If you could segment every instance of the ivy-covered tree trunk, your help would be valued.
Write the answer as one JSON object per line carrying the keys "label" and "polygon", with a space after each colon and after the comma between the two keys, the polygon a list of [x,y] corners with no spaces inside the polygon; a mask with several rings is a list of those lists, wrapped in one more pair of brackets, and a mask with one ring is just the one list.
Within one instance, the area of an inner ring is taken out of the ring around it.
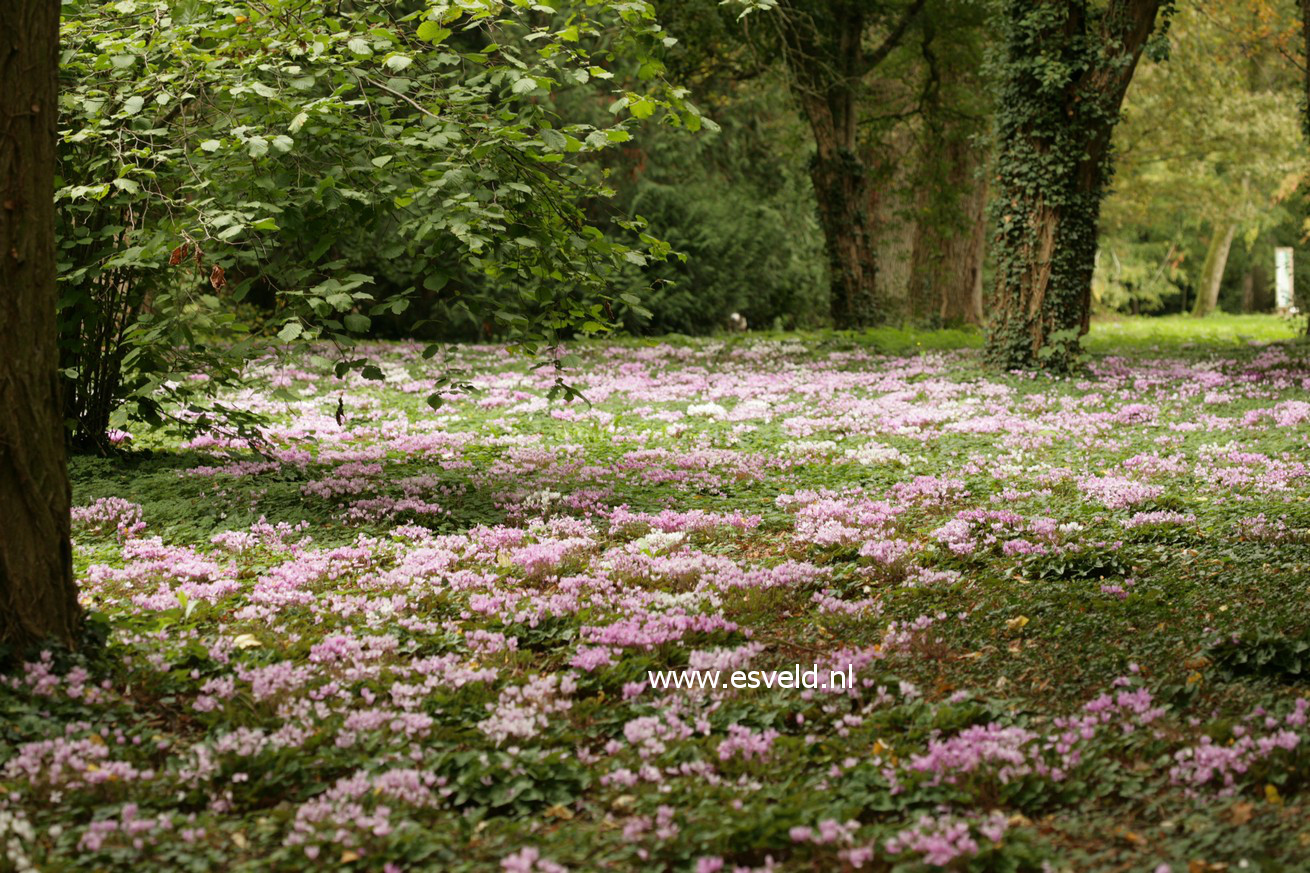
{"label": "ivy-covered tree trunk", "polygon": [[1128,85],[1167,0],[1112,0],[1104,4],[1080,0],[1005,0],[1003,21],[1004,49],[1001,89],[997,104],[998,148],[995,181],[997,275],[987,353],[992,362],[1006,368],[1041,366],[1057,371],[1068,369],[1078,357],[1080,336],[1088,329],[1100,207],[1112,172],[1111,138]]}
{"label": "ivy-covered tree trunk", "polygon": [[1219,294],[1232,243],[1237,230],[1237,222],[1222,222],[1215,226],[1208,248],[1201,275],[1201,281],[1192,312],[1193,317],[1205,317],[1217,308]]}
{"label": "ivy-covered tree trunk", "polygon": [[59,4],[50,0],[8,0],[0,6],[0,517],[5,525],[0,537],[0,644],[19,649],[49,637],[73,642],[80,618],[73,578],[70,539],[70,490],[67,474],[57,365],[55,255],[53,194],[57,124],[57,70],[59,39]]}
{"label": "ivy-covered tree trunk", "polygon": [[792,0],[779,4],[778,20],[784,57],[792,89],[813,134],[815,151],[810,170],[829,262],[831,311],[834,326],[841,329],[864,327],[877,322],[882,316],[876,291],[878,265],[870,206],[873,181],[869,169],[860,158],[857,121],[863,78],[879,65],[900,42],[908,27],[924,6],[925,0],[912,0],[879,46],[868,52],[863,44],[871,6],[861,0]]}

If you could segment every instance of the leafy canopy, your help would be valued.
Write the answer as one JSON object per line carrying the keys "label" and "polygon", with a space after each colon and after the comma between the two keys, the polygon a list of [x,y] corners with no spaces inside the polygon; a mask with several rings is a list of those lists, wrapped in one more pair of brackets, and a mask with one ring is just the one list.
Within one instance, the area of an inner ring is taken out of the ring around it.
{"label": "leafy canopy", "polygon": [[[630,139],[643,118],[694,130],[704,123],[684,91],[667,83],[657,55],[667,40],[645,0],[561,0],[551,3],[454,0],[421,6],[389,0],[339,5],[266,0],[246,5],[202,0],[163,2],[73,0],[64,4],[62,134],[58,192],[65,374],[81,391],[83,404],[123,406],[117,415],[159,420],[161,395],[198,408],[216,386],[241,381],[244,363],[259,346],[230,304],[259,293],[273,298],[273,329],[281,341],[329,340],[342,350],[337,369],[380,379],[381,369],[347,350],[377,315],[404,313],[412,287],[383,290],[356,268],[362,240],[389,240],[389,255],[423,263],[427,290],[440,289],[456,271],[479,278],[461,289],[463,304],[499,322],[520,347],[535,354],[571,334],[605,332],[613,323],[607,280],[622,265],[665,256],[669,248],[630,221],[631,235],[607,235],[581,206],[609,192],[587,167],[594,154]],[[610,123],[598,126],[561,117],[551,96],[588,83],[605,83]],[[176,378],[199,367],[216,378],[198,382]]]}

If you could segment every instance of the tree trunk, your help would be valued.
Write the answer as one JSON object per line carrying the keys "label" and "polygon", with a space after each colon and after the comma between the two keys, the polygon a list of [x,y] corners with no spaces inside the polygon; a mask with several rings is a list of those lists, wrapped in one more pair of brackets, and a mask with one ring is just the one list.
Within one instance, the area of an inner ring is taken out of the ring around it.
{"label": "tree trunk", "polygon": [[911,0],[880,46],[868,53],[863,43],[868,14],[874,6],[861,0],[783,0],[774,19],[780,31],[783,60],[789,72],[789,84],[811,129],[816,147],[810,170],[829,262],[831,311],[834,326],[840,329],[861,328],[875,323],[882,318],[877,292],[878,261],[869,209],[873,180],[860,155],[856,121],[864,79],[900,42],[910,24],[924,8],[926,0]]}
{"label": "tree trunk", "polygon": [[1248,269],[1243,278],[1242,289],[1243,290],[1242,297],[1241,311],[1244,313],[1251,313],[1255,312],[1255,276],[1254,271]]}
{"label": "tree trunk", "polygon": [[1303,76],[1302,83],[1303,87],[1302,116],[1303,131],[1310,137],[1310,0],[1299,0],[1299,6],[1301,15],[1303,50]]}
{"label": "tree trunk", "polygon": [[[1005,368],[1041,366],[1058,371],[1069,369],[1078,358],[1080,337],[1088,329],[1100,206],[1112,171],[1110,145],[1124,96],[1164,0],[1112,0],[1104,7],[1085,0],[1005,0],[1005,44],[1002,90],[998,104],[998,153],[996,163],[997,254],[996,307],[987,343],[988,359]],[[1075,70],[1068,82],[1053,85],[1044,75],[1051,67]]]}
{"label": "tree trunk", "polygon": [[59,4],[50,0],[8,0],[0,5],[0,325],[0,516],[5,522],[0,541],[0,644],[19,650],[52,637],[73,644],[81,620],[73,578],[70,539],[70,489],[67,474],[59,387],[56,327],[56,274],[53,197],[57,122],[57,72],[59,41]]}
{"label": "tree trunk", "polygon": [[865,20],[863,8],[857,2],[835,2],[830,4],[792,3],[780,9],[781,35],[792,88],[813,134],[816,149],[810,168],[820,223],[824,233],[829,268],[831,316],[837,329],[859,328],[874,323],[878,315],[875,289],[877,266],[869,212],[871,176],[859,156],[857,140],[857,91],[862,73],[862,40]]}
{"label": "tree trunk", "polygon": [[876,322],[879,313],[876,297],[877,262],[869,216],[870,190],[867,170],[852,151],[841,149],[824,149],[815,155],[811,164],[811,173],[828,259],[831,315],[834,327],[841,329],[861,328]]}
{"label": "tree trunk", "polygon": [[929,184],[920,186],[918,217],[915,227],[910,278],[912,311],[917,321],[939,325],[982,324],[982,270],[985,251],[986,180],[981,176],[984,154],[965,138],[956,137],[937,141],[942,152],[939,159],[945,163],[944,190],[935,192]]}
{"label": "tree trunk", "polygon": [[1192,312],[1193,317],[1204,317],[1216,309],[1226,264],[1237,229],[1237,224],[1232,222],[1215,226],[1202,269],[1201,282]]}
{"label": "tree trunk", "polygon": [[869,204],[870,228],[877,266],[875,293],[880,313],[885,318],[897,318],[910,312],[910,282],[915,226],[915,213],[918,206],[916,173],[919,162],[914,133],[906,126],[887,132],[875,148],[866,148],[865,166],[871,168],[873,182]]}

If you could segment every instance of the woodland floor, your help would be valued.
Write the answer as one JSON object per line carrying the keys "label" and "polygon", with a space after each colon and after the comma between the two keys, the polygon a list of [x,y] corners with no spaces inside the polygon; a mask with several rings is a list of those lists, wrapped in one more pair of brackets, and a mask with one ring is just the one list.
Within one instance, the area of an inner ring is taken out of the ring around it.
{"label": "woodland floor", "polygon": [[[495,346],[455,350],[481,391],[427,408],[435,368],[410,343],[374,347],[387,381],[335,380],[325,360],[269,361],[240,403],[270,416],[262,455],[234,440],[135,433],[120,458],[75,458],[75,553],[83,598],[109,642],[102,652],[30,662],[0,688],[0,868],[55,870],[804,870],[1307,870],[1310,857],[1310,349],[1273,317],[1122,321],[1097,326],[1087,373],[1065,380],[985,371],[968,334],[881,333],[581,344],[571,377],[591,403],[548,403],[549,375]],[[648,670],[771,670],[799,665],[854,670],[856,689],[652,689]]]}

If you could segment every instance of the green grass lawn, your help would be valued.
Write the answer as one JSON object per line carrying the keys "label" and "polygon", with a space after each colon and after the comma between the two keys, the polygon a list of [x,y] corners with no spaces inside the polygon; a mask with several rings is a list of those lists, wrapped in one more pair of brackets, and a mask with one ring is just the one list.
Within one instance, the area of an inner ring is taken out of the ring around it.
{"label": "green grass lawn", "polygon": [[[1305,321],[1272,314],[1233,314],[1217,313],[1201,319],[1182,315],[1147,317],[1116,316],[1095,318],[1083,345],[1092,354],[1116,354],[1128,352],[1199,350],[1294,340],[1303,334]],[[922,351],[981,348],[984,334],[976,328],[928,330],[911,328],[878,327],[859,332],[839,333],[824,331],[750,334],[759,338],[781,339],[792,338],[810,342],[825,342],[835,338],[840,342],[850,342],[888,354],[911,354]]]}
{"label": "green grass lawn", "polygon": [[1304,319],[1294,319],[1270,314],[1235,314],[1217,313],[1201,319],[1182,315],[1151,317],[1096,319],[1085,342],[1086,349],[1095,353],[1117,353],[1127,350],[1172,349],[1189,346],[1221,347],[1251,343],[1265,343],[1292,340],[1304,332]]}

